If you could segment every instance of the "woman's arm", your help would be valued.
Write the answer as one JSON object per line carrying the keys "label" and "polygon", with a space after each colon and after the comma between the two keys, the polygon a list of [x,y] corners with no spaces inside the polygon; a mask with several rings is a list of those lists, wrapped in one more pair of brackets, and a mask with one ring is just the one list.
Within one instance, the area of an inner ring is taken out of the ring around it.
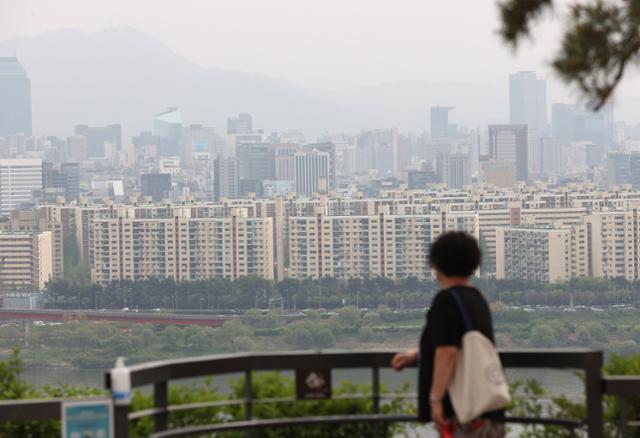
{"label": "woman's arm", "polygon": [[401,370],[405,367],[416,363],[418,358],[419,350],[418,348],[414,348],[408,350],[404,352],[397,353],[393,358],[391,362],[391,366],[397,371]]}
{"label": "woman's arm", "polygon": [[458,356],[459,348],[455,346],[442,346],[436,348],[434,362],[433,378],[429,400],[431,408],[432,418],[437,425],[442,425],[446,422],[443,416],[442,401],[448,389],[454,373]]}

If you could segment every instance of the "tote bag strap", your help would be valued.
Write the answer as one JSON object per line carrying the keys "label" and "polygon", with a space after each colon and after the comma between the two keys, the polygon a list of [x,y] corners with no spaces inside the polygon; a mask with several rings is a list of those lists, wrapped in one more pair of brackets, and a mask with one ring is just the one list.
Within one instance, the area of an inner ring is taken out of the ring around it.
{"label": "tote bag strap", "polygon": [[473,325],[471,320],[466,310],[463,302],[457,291],[455,289],[451,289],[450,292],[453,297],[460,312],[463,322],[465,332],[473,330]]}

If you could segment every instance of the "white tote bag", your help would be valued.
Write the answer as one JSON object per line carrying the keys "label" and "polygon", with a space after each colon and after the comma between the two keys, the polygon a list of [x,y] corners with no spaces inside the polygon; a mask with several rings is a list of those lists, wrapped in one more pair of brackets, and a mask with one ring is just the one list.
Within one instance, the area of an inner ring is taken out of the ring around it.
{"label": "white tote bag", "polygon": [[484,413],[504,408],[508,405],[511,399],[508,386],[497,350],[492,342],[479,331],[475,330],[465,309],[461,298],[455,291],[451,291],[460,311],[466,331],[462,339],[462,348],[459,354],[453,378],[448,391],[450,399],[458,421],[464,424],[479,417]]}

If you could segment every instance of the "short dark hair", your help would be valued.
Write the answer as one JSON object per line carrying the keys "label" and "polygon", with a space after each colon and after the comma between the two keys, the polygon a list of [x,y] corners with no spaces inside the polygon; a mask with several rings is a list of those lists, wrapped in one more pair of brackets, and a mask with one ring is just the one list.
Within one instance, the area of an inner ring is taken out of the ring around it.
{"label": "short dark hair", "polygon": [[481,252],[477,240],[472,236],[467,233],[459,231],[450,231],[442,234],[431,244],[429,252],[429,260],[431,267],[449,277],[468,277],[472,275],[481,264]]}

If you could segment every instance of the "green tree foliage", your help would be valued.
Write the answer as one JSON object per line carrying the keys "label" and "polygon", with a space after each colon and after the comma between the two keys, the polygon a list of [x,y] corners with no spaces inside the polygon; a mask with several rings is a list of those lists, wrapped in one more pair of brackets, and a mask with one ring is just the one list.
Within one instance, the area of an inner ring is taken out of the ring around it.
{"label": "green tree foliage", "polygon": [[[618,0],[614,1],[596,0],[574,2],[570,6],[566,27],[560,48],[552,63],[554,69],[566,82],[577,86],[591,102],[594,109],[600,109],[610,97],[622,78],[627,67],[637,61],[640,48],[640,2],[633,0]],[[554,4],[552,0],[501,0],[499,6],[502,22],[500,32],[504,40],[515,48],[523,38],[531,36],[532,23],[539,19],[546,10],[551,10]]]}
{"label": "green tree foliage", "polygon": [[[83,387],[76,387],[64,385],[55,387],[47,386],[41,389],[34,388],[21,378],[23,365],[18,348],[14,349],[11,355],[7,360],[0,362],[0,400],[11,400],[45,398],[52,398],[57,397],[62,398],[85,397],[101,395],[101,391],[95,388]],[[18,423],[4,422],[0,424],[0,438],[13,438],[17,437],[32,438],[52,438],[60,436],[60,427],[59,422],[53,421],[33,421],[35,422]]]}

